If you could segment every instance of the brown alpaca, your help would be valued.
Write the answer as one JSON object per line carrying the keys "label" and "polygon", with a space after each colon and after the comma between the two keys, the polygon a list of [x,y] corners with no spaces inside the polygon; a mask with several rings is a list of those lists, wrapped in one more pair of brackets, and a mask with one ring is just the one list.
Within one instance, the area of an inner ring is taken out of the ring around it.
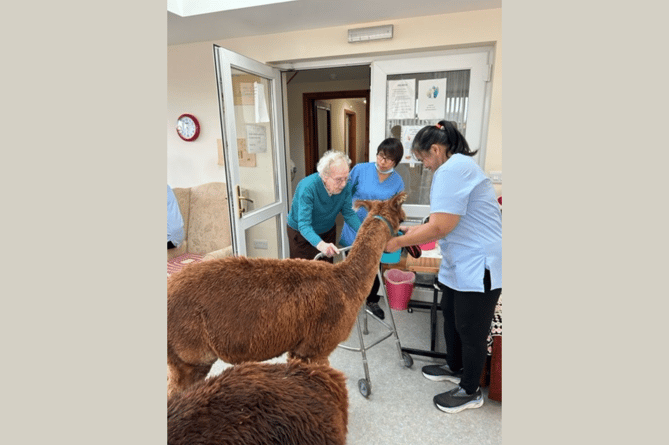
{"label": "brown alpaca", "polygon": [[167,394],[173,394],[206,377],[213,363],[219,358],[225,362],[235,364],[247,361],[264,361],[288,352],[291,358],[328,363],[328,356],[350,333],[361,305],[370,291],[387,241],[396,233],[405,216],[401,206],[407,196],[403,192],[386,201],[356,201],[356,205],[365,207],[369,212],[345,261],[334,264],[328,262],[299,259],[277,259],[232,257],[193,264],[172,275],[168,281],[167,322],[169,382]]}
{"label": "brown alpaca", "polygon": [[257,363],[244,363],[227,369],[221,374],[197,383],[168,400],[167,424],[168,428],[168,445],[226,445],[230,444],[261,445],[267,444],[298,445],[342,445],[346,443],[347,425],[348,396],[344,374],[323,364],[309,364],[297,360],[281,364]]}

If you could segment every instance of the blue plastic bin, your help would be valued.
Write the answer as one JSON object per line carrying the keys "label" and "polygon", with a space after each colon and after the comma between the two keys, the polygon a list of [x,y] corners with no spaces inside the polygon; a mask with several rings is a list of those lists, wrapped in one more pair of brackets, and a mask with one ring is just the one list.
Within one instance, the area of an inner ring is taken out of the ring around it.
{"label": "blue plastic bin", "polygon": [[384,252],[382,255],[381,259],[381,263],[386,264],[395,264],[400,262],[401,253],[401,249],[398,249],[397,251],[389,253]]}

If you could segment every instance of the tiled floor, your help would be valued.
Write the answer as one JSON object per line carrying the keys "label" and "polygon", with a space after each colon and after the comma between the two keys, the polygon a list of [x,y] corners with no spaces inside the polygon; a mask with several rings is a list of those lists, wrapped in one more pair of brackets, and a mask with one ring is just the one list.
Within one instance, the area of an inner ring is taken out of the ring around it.
{"label": "tiled floor", "polygon": [[[449,414],[439,411],[432,402],[434,395],[451,389],[454,385],[447,382],[435,382],[425,379],[421,373],[421,366],[443,361],[417,355],[413,356],[414,365],[408,369],[402,361],[393,335],[366,351],[372,391],[368,398],[363,397],[358,387],[358,381],[365,377],[361,353],[338,348],[330,356],[330,365],[346,374],[349,394],[349,419],[347,445],[371,444],[396,445],[435,444],[502,444],[502,403],[487,398],[488,389],[484,388],[485,403],[481,408],[466,410],[456,414]],[[405,311],[392,311],[402,346],[420,349],[429,349],[429,311],[415,310],[412,314]],[[364,339],[367,346],[388,331],[385,327],[369,317],[368,321],[369,333]],[[346,344],[355,348],[359,348],[357,331],[355,326]],[[219,373],[229,365],[219,361],[213,367],[210,375]],[[444,351],[443,334],[438,333],[437,351]],[[382,298],[381,305],[387,315],[388,309]],[[441,331],[442,322],[440,314],[437,327]],[[274,360],[281,362],[285,361],[285,355]]]}

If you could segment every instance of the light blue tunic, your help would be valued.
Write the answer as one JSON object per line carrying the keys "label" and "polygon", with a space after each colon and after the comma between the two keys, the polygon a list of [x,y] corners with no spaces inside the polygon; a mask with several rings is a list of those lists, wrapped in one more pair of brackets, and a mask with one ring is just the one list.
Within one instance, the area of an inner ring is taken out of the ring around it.
{"label": "light blue tunic", "polygon": [[456,153],[437,169],[433,176],[430,195],[430,213],[447,213],[460,215],[460,222],[448,235],[439,241],[442,258],[438,277],[440,282],[453,289],[464,292],[484,292],[483,280],[485,269],[489,269],[491,276],[491,289],[502,288],[502,242],[501,213],[491,181],[471,157]]}
{"label": "light blue tunic", "polygon": [[[404,184],[400,175],[395,171],[384,181],[380,183],[376,167],[374,162],[355,164],[350,175],[350,182],[352,189],[352,198],[354,205],[356,200],[360,199],[371,200],[385,200],[392,197],[404,189]],[[358,232],[345,222],[342,231],[339,243],[342,246],[351,246]],[[368,213],[366,209],[361,207],[356,212],[360,221],[364,221]]]}
{"label": "light blue tunic", "polygon": [[170,186],[167,184],[167,241],[171,241],[177,247],[183,240],[185,236],[184,231],[184,222],[179,207],[178,202]]}

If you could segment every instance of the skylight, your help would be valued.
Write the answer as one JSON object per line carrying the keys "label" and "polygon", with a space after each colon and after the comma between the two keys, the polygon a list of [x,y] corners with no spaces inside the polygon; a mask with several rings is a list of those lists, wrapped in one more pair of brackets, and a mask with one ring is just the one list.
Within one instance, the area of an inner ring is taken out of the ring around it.
{"label": "skylight", "polygon": [[287,2],[297,0],[167,0],[167,10],[182,17],[186,17],[205,14],[225,11]]}

